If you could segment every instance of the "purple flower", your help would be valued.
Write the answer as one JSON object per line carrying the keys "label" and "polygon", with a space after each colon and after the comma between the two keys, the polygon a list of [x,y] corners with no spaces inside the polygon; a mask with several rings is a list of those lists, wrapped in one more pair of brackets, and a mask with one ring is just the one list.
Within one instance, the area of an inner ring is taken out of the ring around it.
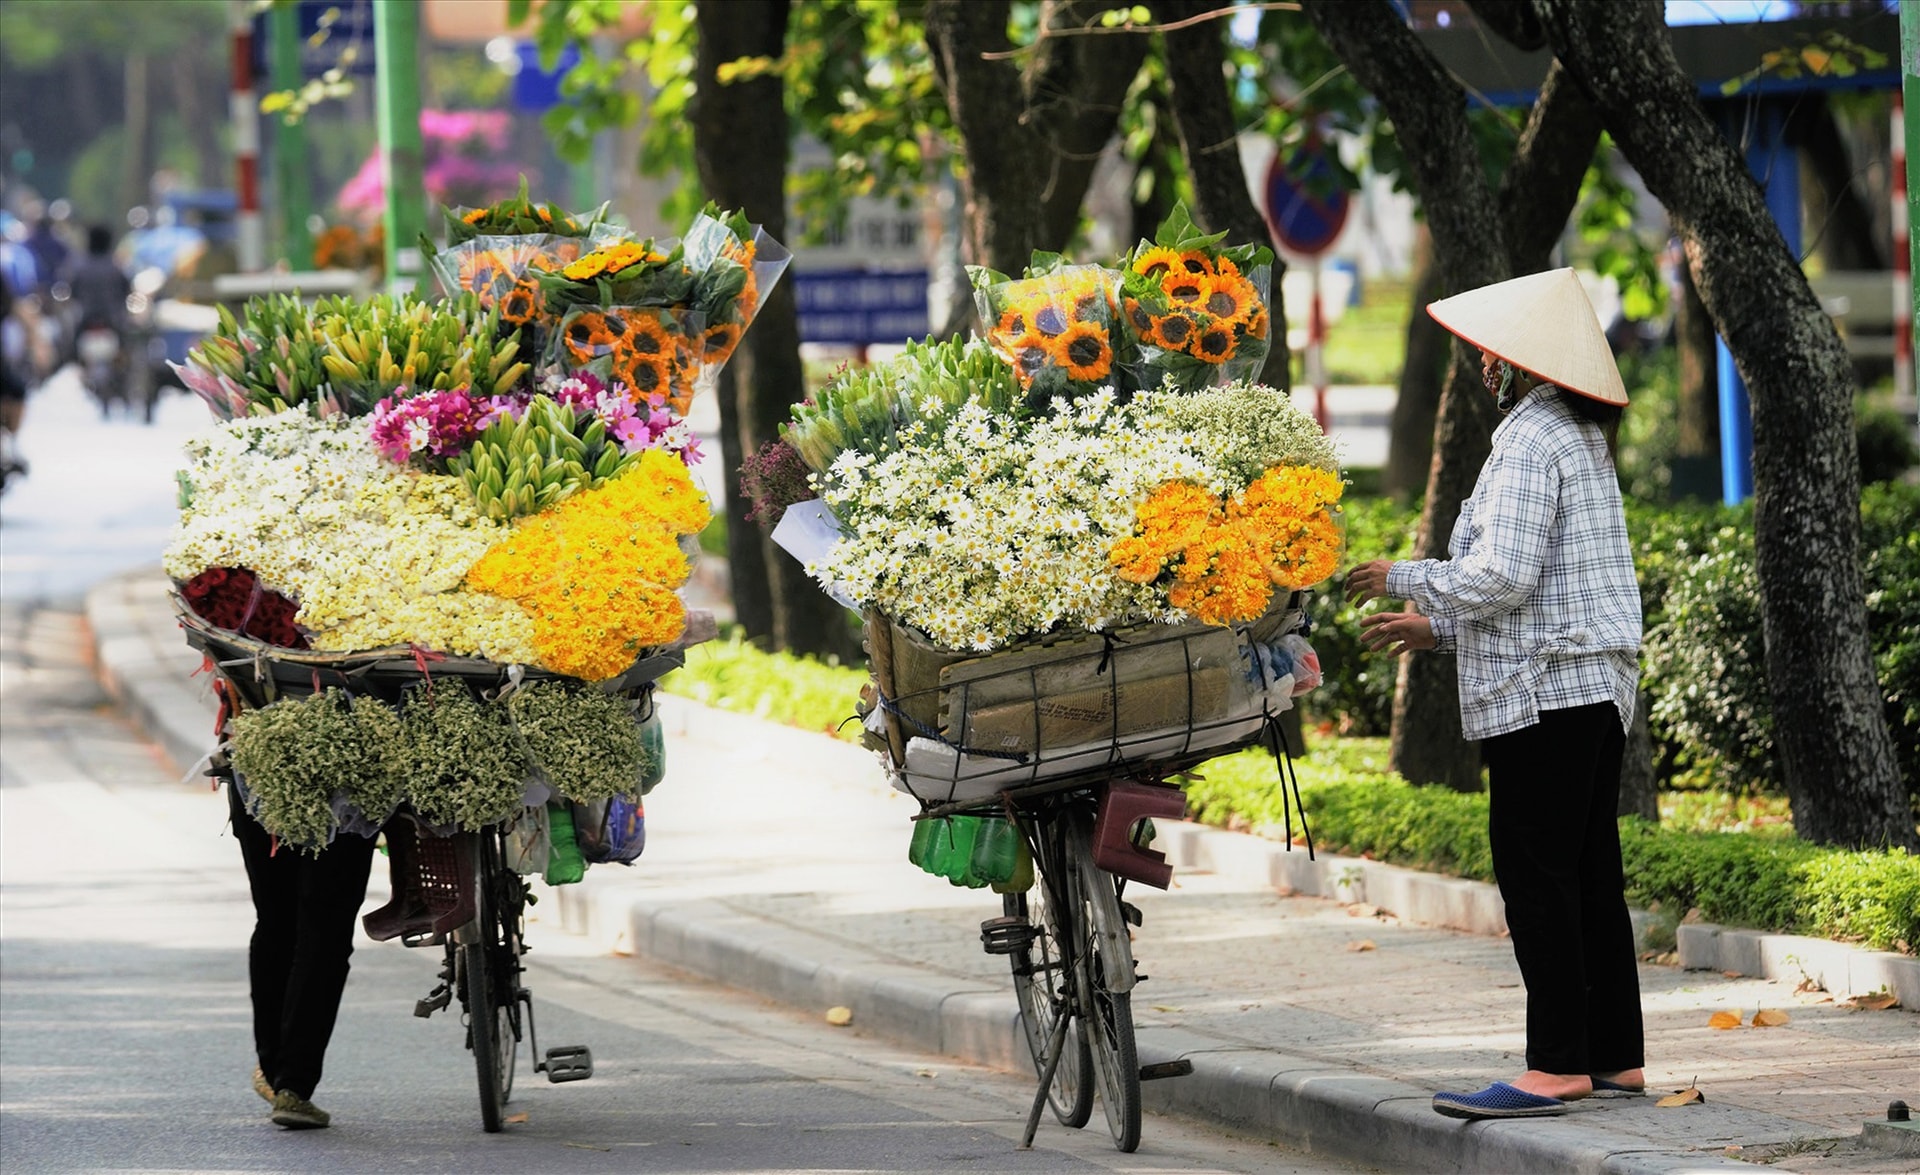
{"label": "purple flower", "polygon": [[377,449],[389,460],[405,465],[418,457],[443,459],[465,450],[478,434],[491,403],[486,408],[464,388],[430,392],[408,397],[403,387],[377,404],[371,418],[371,437]]}

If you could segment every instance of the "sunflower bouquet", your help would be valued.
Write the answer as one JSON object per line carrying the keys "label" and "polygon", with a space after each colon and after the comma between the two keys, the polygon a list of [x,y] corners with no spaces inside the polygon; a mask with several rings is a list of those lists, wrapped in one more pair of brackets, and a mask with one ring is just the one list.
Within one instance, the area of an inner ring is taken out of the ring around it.
{"label": "sunflower bouquet", "polygon": [[517,195],[480,208],[443,208],[448,245],[439,249],[423,235],[422,250],[444,296],[472,294],[483,308],[498,308],[503,322],[529,332],[536,356],[549,324],[536,274],[568,265],[602,241],[619,238],[621,231],[605,223],[606,204],[584,215],[573,215],[552,204],[538,204],[530,200],[524,176]]}
{"label": "sunflower bouquet", "polygon": [[738,213],[719,213],[710,206],[694,221],[685,240],[617,241],[600,247],[559,268],[535,276],[555,325],[545,356],[548,366],[569,371],[587,370],[627,385],[643,398],[663,396],[673,412],[684,416],[697,389],[709,385],[729,358],[789,260],[786,250]]}
{"label": "sunflower bouquet", "polygon": [[1121,362],[1135,387],[1156,387],[1169,380],[1184,389],[1218,385],[1258,373],[1270,348],[1271,321],[1267,307],[1271,289],[1272,250],[1261,244],[1221,248],[1225,234],[1203,234],[1194,226],[1184,206],[1178,204],[1151,241],[1142,241],[1123,259],[1120,293],[1122,324]]}
{"label": "sunflower bouquet", "polygon": [[1017,280],[983,267],[970,267],[976,305],[990,346],[1012,366],[1028,409],[1037,412],[1057,398],[1078,399],[1114,381],[1117,274],[1100,266],[1067,264],[1056,254],[1036,253],[1024,276]]}

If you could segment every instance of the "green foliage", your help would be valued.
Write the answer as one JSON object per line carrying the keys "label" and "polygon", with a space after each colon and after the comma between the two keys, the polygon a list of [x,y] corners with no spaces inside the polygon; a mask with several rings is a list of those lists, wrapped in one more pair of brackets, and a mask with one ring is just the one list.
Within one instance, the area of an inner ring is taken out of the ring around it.
{"label": "green foliage", "polygon": [[636,791],[642,778],[651,775],[656,766],[644,746],[631,703],[623,697],[593,689],[579,689],[555,682],[533,682],[516,689],[506,697],[506,709],[525,758],[558,793],[574,800],[590,802]]}
{"label": "green foliage", "polygon": [[[1348,604],[1340,588],[1343,575],[1309,596],[1308,613],[1312,628],[1309,640],[1319,655],[1325,684],[1303,697],[1305,714],[1314,722],[1327,724],[1343,735],[1384,735],[1389,731],[1397,668],[1394,658],[1367,650],[1360,640],[1360,617],[1398,606],[1379,599],[1356,608]],[[1421,507],[1404,508],[1385,498],[1349,498],[1342,506],[1347,552],[1344,569],[1376,558],[1411,558]]]}
{"label": "green foliage", "polygon": [[855,704],[868,680],[865,668],[848,667],[782,652],[768,653],[750,644],[738,629],[725,640],[708,642],[689,649],[685,666],[663,678],[659,688],[713,707],[833,735],[846,741],[859,742],[859,723],[845,721],[854,715]]}
{"label": "green foliage", "polygon": [[1920,800],[1920,487],[1900,482],[1866,487],[1862,503],[1862,528],[1868,628],[1872,641],[1876,674],[1885,700],[1886,716],[1909,793]]}
{"label": "green foliage", "polygon": [[1855,435],[1863,485],[1892,481],[1920,462],[1920,450],[1916,450],[1911,427],[1905,415],[1881,397],[1860,396],[1855,401]]}
{"label": "green foliage", "polygon": [[1347,308],[1338,320],[1329,326],[1323,352],[1329,380],[1332,384],[1397,385],[1405,362],[1406,334],[1409,316],[1414,313],[1408,284],[1380,278],[1365,284],[1362,305]]}
{"label": "green foliage", "polygon": [[1763,789],[1777,780],[1773,759],[1773,718],[1767,684],[1759,589],[1750,530],[1728,526],[1716,532],[1698,557],[1681,567],[1668,588],[1661,621],[1648,630],[1643,653],[1644,687],[1651,699],[1650,724],[1659,728],[1663,738],[1680,745],[1682,761],[1710,768],[1715,781],[1739,791]]}
{"label": "green foliage", "polygon": [[[1901,851],[1850,852],[1800,842],[1786,836],[1706,831],[1660,826],[1629,818],[1620,822],[1629,900],[1683,909],[1697,906],[1708,921],[1859,942],[1874,949],[1910,950],[1920,939],[1920,859]],[[1316,847],[1486,882],[1494,879],[1487,833],[1487,795],[1411,786],[1395,776],[1319,764],[1321,750],[1299,763],[1302,792]],[[1284,812],[1274,764],[1265,753],[1250,750],[1203,765],[1186,789],[1199,819],[1209,823],[1279,827]]]}
{"label": "green foliage", "polygon": [[1630,502],[1665,502],[1670,496],[1673,464],[1678,450],[1679,356],[1677,348],[1665,347],[1646,353],[1630,352],[1619,356],[1619,367],[1630,397],[1619,427],[1616,462],[1622,494]]}
{"label": "green foliage", "polygon": [[430,824],[474,829],[504,819],[522,804],[527,776],[526,758],[511,741],[500,713],[476,701],[466,690],[455,686],[411,693],[402,710],[410,782],[409,797],[421,818]]}
{"label": "green foliage", "polygon": [[1664,232],[1645,238],[1634,228],[1638,194],[1621,179],[1615,162],[1616,152],[1609,136],[1604,135],[1584,178],[1574,218],[1590,266],[1601,275],[1613,277],[1619,285],[1624,316],[1635,322],[1657,317],[1665,311],[1667,288],[1660,272],[1660,255],[1666,243]]}

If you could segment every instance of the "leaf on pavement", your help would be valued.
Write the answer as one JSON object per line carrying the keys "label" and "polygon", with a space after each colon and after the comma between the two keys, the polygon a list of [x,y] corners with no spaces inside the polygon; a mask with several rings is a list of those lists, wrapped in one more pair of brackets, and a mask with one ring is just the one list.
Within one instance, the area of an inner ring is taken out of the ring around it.
{"label": "leaf on pavement", "polygon": [[1742,972],[1732,969],[1722,970],[1721,974],[1724,978],[1733,979],[1742,978]]}
{"label": "leaf on pavement", "polygon": [[1705,1104],[1706,1099],[1697,1086],[1690,1086],[1658,1100],[1655,1105],[1660,1108],[1670,1108],[1694,1104]]}
{"label": "leaf on pavement", "polygon": [[1346,943],[1346,950],[1356,952],[1364,952],[1377,950],[1376,945],[1371,939],[1364,939]]}
{"label": "leaf on pavement", "polygon": [[1897,1006],[1898,1002],[1897,998],[1891,994],[1882,992],[1870,995],[1857,995],[1846,1001],[1846,1005],[1858,1010],[1881,1011]]}
{"label": "leaf on pavement", "polygon": [[831,1025],[837,1027],[844,1027],[850,1025],[853,1019],[853,1013],[850,1008],[843,1006],[836,1006],[829,1009],[825,1015],[826,1021]]}
{"label": "leaf on pavement", "polygon": [[1771,1027],[1783,1025],[1789,1023],[1791,1019],[1790,1015],[1783,1010],[1763,1009],[1756,1012],[1751,1022],[1753,1027]]}
{"label": "leaf on pavement", "polygon": [[1736,1011],[1720,1011],[1713,1014],[1707,1023],[1710,1028],[1723,1030],[1741,1027],[1744,1023],[1744,1019],[1741,1013]]}
{"label": "leaf on pavement", "polygon": [[528,1113],[522,1112],[505,1117],[504,1122],[507,1124],[520,1124],[528,1121]]}
{"label": "leaf on pavement", "polygon": [[1348,906],[1347,910],[1348,916],[1363,918],[1372,918],[1377,916],[1380,912],[1377,906],[1369,903],[1356,903]]}

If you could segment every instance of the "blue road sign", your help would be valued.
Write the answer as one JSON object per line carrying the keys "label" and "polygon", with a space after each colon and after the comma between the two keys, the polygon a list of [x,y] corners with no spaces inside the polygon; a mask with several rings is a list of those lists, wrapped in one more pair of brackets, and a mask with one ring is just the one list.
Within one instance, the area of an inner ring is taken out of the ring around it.
{"label": "blue road sign", "polygon": [[[338,67],[345,73],[372,77],[375,73],[374,17],[372,0],[298,0],[296,6],[303,77],[309,79],[318,78],[328,70]],[[269,75],[269,35],[265,13],[254,17],[252,41],[253,68],[256,78],[263,79]],[[353,49],[350,61],[342,65],[343,50]],[[326,35],[321,36],[323,21]]]}
{"label": "blue road sign", "polygon": [[1350,198],[1320,143],[1310,141],[1293,150],[1277,152],[1267,171],[1263,189],[1265,214],[1279,245],[1298,256],[1313,257],[1329,249],[1344,227],[1350,208]]}
{"label": "blue road sign", "polygon": [[551,71],[542,70],[539,49],[530,41],[522,41],[516,46],[519,68],[514,77],[512,91],[516,107],[525,113],[540,113],[557,106],[561,100],[560,87],[563,77],[581,60],[577,46],[570,44],[563,49]]}
{"label": "blue road sign", "polygon": [[801,339],[806,342],[862,345],[892,343],[923,337],[929,333],[928,298],[929,275],[925,270],[884,272],[848,271],[792,272]]}

